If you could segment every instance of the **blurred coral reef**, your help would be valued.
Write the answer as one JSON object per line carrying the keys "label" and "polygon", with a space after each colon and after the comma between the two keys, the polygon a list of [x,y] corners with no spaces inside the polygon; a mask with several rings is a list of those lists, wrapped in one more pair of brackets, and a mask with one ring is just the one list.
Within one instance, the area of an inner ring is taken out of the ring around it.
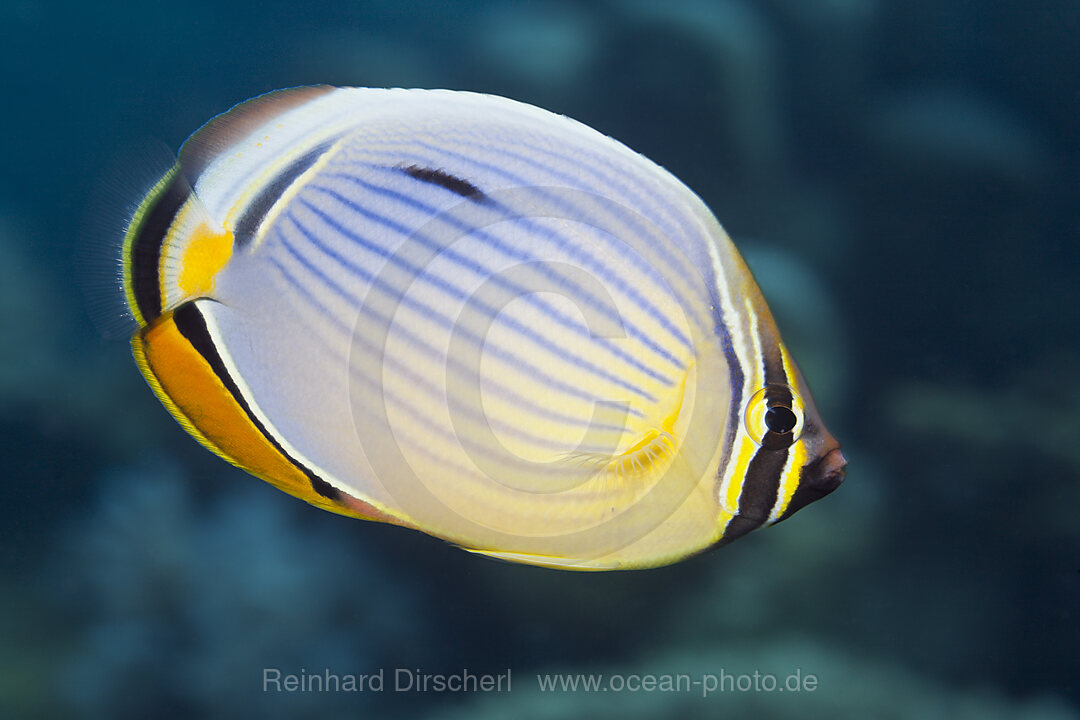
{"label": "blurred coral reef", "polygon": [[312,712],[344,713],[357,707],[357,698],[344,695],[297,694],[284,700],[272,694],[237,692],[236,686],[260,687],[263,666],[278,667],[294,672],[303,667],[363,668],[385,663],[407,666],[415,653],[430,653],[427,602],[410,579],[397,579],[380,556],[349,544],[333,524],[303,521],[311,516],[252,483],[201,503],[193,494],[190,481],[175,464],[160,458],[110,475],[100,485],[101,495],[86,517],[66,529],[52,580],[54,597],[69,600],[70,650],[61,665],[54,691],[66,713],[80,711],[103,717],[151,717],[163,702],[190,717],[221,716],[293,717]]}

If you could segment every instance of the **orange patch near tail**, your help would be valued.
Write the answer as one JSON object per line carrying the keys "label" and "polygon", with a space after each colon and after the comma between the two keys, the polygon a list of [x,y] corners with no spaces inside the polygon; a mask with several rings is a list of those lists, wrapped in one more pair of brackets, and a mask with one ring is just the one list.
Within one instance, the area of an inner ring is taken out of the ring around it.
{"label": "orange patch near tail", "polygon": [[180,424],[205,447],[229,462],[289,494],[330,512],[371,520],[408,526],[404,520],[391,516],[367,502],[341,493],[339,502],[316,493],[308,476],[267,439],[200,353],[190,344],[177,327],[170,311],[136,334],[132,340],[133,353],[138,366],[158,398]]}

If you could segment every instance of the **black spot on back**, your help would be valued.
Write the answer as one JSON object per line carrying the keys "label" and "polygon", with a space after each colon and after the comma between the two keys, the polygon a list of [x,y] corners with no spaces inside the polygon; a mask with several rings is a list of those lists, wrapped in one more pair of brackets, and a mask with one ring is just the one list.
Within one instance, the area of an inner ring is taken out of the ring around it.
{"label": "black spot on back", "polygon": [[483,192],[469,181],[450,174],[440,169],[423,167],[415,165],[400,166],[401,170],[415,179],[437,185],[468,199],[478,202],[483,202],[486,198]]}

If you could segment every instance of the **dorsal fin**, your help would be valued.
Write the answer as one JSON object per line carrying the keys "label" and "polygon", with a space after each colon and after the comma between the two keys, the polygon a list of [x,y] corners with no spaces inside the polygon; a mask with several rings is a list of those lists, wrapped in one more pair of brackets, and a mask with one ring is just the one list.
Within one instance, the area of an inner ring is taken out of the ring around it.
{"label": "dorsal fin", "polygon": [[328,85],[312,85],[271,91],[240,103],[209,120],[185,141],[179,152],[180,163],[188,180],[194,185],[199,175],[219,154],[245,137],[272,118],[336,89]]}

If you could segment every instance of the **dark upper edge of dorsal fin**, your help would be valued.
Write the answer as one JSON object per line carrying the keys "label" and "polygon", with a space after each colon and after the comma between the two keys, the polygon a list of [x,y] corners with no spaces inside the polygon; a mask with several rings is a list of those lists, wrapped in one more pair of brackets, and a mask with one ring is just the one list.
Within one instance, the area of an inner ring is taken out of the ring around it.
{"label": "dark upper edge of dorsal fin", "polygon": [[179,154],[180,164],[189,182],[194,185],[200,174],[219,154],[245,137],[270,119],[336,89],[328,85],[311,85],[271,91],[239,103],[208,121],[190,136],[182,145]]}

